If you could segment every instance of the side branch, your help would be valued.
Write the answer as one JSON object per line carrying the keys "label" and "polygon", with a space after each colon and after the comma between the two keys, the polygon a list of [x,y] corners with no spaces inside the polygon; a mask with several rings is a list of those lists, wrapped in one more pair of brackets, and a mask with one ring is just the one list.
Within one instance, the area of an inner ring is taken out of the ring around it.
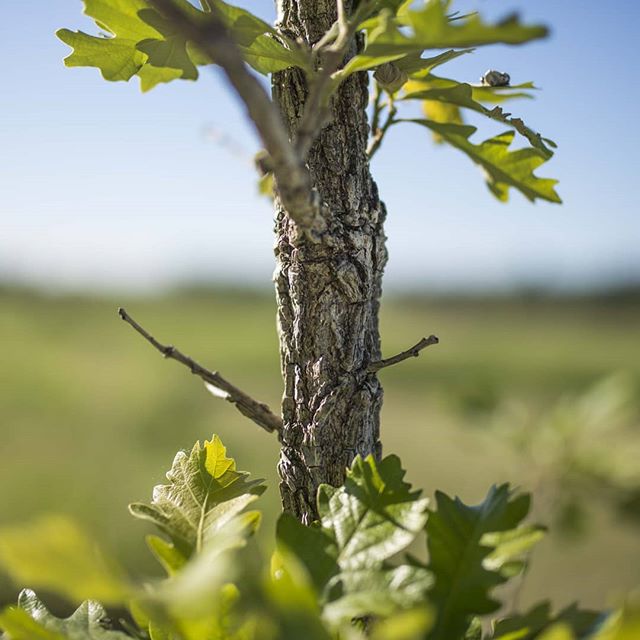
{"label": "side branch", "polygon": [[255,423],[269,432],[280,432],[282,428],[282,420],[270,410],[268,406],[255,400],[229,382],[217,372],[206,369],[191,358],[185,355],[174,347],[170,345],[164,345],[157,340],[128,314],[123,308],[118,308],[119,317],[126,322],[143,337],[165,357],[178,361],[203,380],[208,389],[214,394],[232,403],[244,415],[249,418]]}
{"label": "side branch", "polygon": [[430,335],[429,337],[423,338],[416,344],[407,350],[387,359],[383,359],[370,364],[367,369],[370,372],[376,372],[382,369],[399,363],[411,357],[418,357],[423,349],[431,345],[439,344],[439,339],[434,335]]}
{"label": "side branch", "polygon": [[395,117],[397,114],[397,109],[394,103],[392,95],[389,99],[387,116],[384,123],[380,128],[379,122],[382,109],[378,101],[374,104],[374,122],[372,126],[373,137],[367,149],[367,155],[370,160],[378,150],[382,144],[384,138],[390,128],[396,122]]}
{"label": "side branch", "polygon": [[214,7],[205,22],[195,22],[172,0],[149,0],[150,4],[170,21],[181,36],[192,42],[212,61],[222,68],[231,84],[246,107],[250,118],[254,124],[265,148],[271,157],[277,187],[284,206],[291,218],[304,230],[309,230],[321,223],[318,218],[319,210],[312,195],[310,179],[302,158],[291,143],[279,112],[263,86],[247,66],[234,40]]}

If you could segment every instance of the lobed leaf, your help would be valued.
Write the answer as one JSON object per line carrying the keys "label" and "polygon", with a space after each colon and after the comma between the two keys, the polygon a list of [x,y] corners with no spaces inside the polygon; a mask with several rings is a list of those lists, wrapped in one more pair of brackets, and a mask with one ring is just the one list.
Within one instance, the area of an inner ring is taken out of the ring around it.
{"label": "lobed leaf", "polygon": [[247,63],[255,70],[259,73],[266,75],[280,71],[292,67],[299,67],[308,71],[310,68],[310,63],[302,50],[295,48],[288,48],[282,45],[279,41],[268,35],[260,35],[248,46],[240,46],[240,50]]}
{"label": "lobed leaf", "polygon": [[502,573],[491,566],[490,555],[496,554],[498,547],[491,545],[486,536],[497,532],[509,532],[517,529],[529,511],[530,499],[528,495],[514,495],[507,484],[492,488],[483,502],[476,506],[467,506],[458,499],[452,499],[440,492],[436,493],[437,509],[430,514],[427,526],[427,536],[429,556],[429,567],[434,577],[434,583],[429,592],[430,601],[436,608],[437,614],[435,626],[429,636],[430,640],[462,640],[473,617],[493,612],[499,608],[499,603],[491,597],[491,591],[507,579]]}
{"label": "lobed leaf", "polygon": [[447,13],[449,0],[428,0],[422,7],[415,10],[408,9],[395,16],[389,11],[384,11],[360,25],[367,33],[367,48],[370,55],[389,55],[420,52],[426,49],[442,49],[474,47],[491,44],[520,44],[546,36],[548,32],[544,25],[522,25],[517,15],[511,15],[499,22],[492,24],[485,22],[479,14],[475,13],[463,16],[456,16],[453,20]]}
{"label": "lobed leaf", "polygon": [[378,617],[385,618],[400,610],[406,610],[419,605],[424,605],[426,592],[432,583],[432,575],[422,567],[406,565],[396,567],[363,569],[343,572],[337,575],[331,582],[339,585],[342,595],[327,603],[323,610],[323,617],[331,624],[337,624],[341,622],[374,614]]}
{"label": "lobed leaf", "polygon": [[[175,32],[171,23],[158,14],[146,0],[84,0],[86,15],[93,18],[98,28],[106,32],[106,37],[99,37],[63,29],[56,32],[59,38],[74,50],[65,60],[66,66],[86,66],[98,68],[105,79],[112,81],[126,81],[137,74],[140,78],[142,91],[147,91],[158,84],[178,79],[195,80],[199,77],[197,67],[214,63],[190,42]],[[248,11],[219,0],[203,0],[203,10],[199,10],[186,0],[174,0],[192,21],[203,23],[211,18],[207,15],[214,7],[226,25],[248,63],[259,72],[265,74],[293,66],[309,68],[309,60],[302,50],[283,36],[275,37],[276,32],[271,26]]]}
{"label": "lobed leaf", "polygon": [[59,29],[56,34],[60,40],[72,47],[73,51],[64,61],[65,65],[69,67],[89,66],[98,68],[104,79],[111,81],[127,81],[137,73],[144,66],[145,58],[143,53],[136,50],[136,41],[120,38],[105,38],[92,36],[82,32],[73,32],[67,29]]}
{"label": "lobed leaf", "polygon": [[[216,535],[264,492],[265,487],[262,480],[249,480],[249,473],[236,471],[236,461],[226,456],[226,450],[218,436],[214,435],[211,441],[205,441],[204,447],[197,441],[189,455],[183,450],[176,455],[171,470],[166,474],[170,484],[155,486],[151,504],[135,503],[128,508],[135,517],[153,522],[160,530],[167,534],[178,552],[187,558],[204,547],[205,543]],[[242,515],[245,527],[256,528],[260,516],[256,511]]]}
{"label": "lobed leaf", "polygon": [[301,523],[292,515],[285,513],[280,516],[277,525],[276,536],[279,553],[291,553],[306,568],[318,594],[322,593],[329,580],[340,571],[336,558],[336,549],[331,538],[317,525],[306,526]]}
{"label": "lobed leaf", "polygon": [[397,567],[386,566],[385,561],[407,546],[423,528],[427,517],[427,501],[402,480],[405,474],[397,457],[391,455],[378,463],[370,456],[365,459],[357,457],[348,471],[344,486],[338,489],[322,484],[317,495],[320,522],[309,527],[301,524],[287,514],[280,517],[277,533],[278,546],[294,555],[305,567],[324,606],[324,617],[333,627],[353,617],[369,615],[387,616],[392,612],[422,602],[430,582],[430,575],[423,567],[405,565]]}
{"label": "lobed leaf", "polygon": [[536,177],[533,172],[549,158],[538,148],[528,148],[511,151],[509,149],[514,137],[514,131],[508,131],[478,144],[474,144],[469,139],[476,130],[473,126],[442,123],[424,119],[408,120],[426,127],[437,134],[449,144],[462,151],[485,170],[487,185],[494,195],[501,201],[508,201],[508,189],[513,186],[532,202],[537,198],[560,204],[561,200],[554,188],[558,180]]}
{"label": "lobed leaf", "polygon": [[18,600],[18,607],[9,607],[0,614],[0,628],[4,629],[8,635],[9,640],[123,640],[131,637],[121,632],[105,629],[106,612],[100,604],[94,601],[85,601],[69,618],[61,619],[53,616],[46,608],[33,591],[25,589],[20,594]]}
{"label": "lobed leaf", "polygon": [[347,475],[344,486],[336,489],[327,485],[321,485],[318,492],[318,507],[323,531],[334,541],[337,549],[336,561],[342,570],[379,566],[387,559],[407,546],[423,528],[427,519],[428,498],[420,498],[420,491],[411,491],[410,485],[402,480],[405,474],[398,457],[391,455],[377,464],[371,455],[366,458],[356,457]]}
{"label": "lobed leaf", "polygon": [[[479,113],[489,118],[506,124],[512,127],[528,140],[531,145],[542,152],[548,159],[554,154],[548,147],[545,141],[555,148],[556,144],[530,129],[520,118],[512,118],[510,113],[505,113],[499,105],[490,110],[474,99],[474,89],[469,84],[456,82],[435,77],[429,77],[425,82],[412,82],[410,90],[403,96],[403,100],[422,100],[429,104],[435,102],[439,102],[452,107],[460,107],[469,109]],[[428,106],[424,109],[428,112]]]}

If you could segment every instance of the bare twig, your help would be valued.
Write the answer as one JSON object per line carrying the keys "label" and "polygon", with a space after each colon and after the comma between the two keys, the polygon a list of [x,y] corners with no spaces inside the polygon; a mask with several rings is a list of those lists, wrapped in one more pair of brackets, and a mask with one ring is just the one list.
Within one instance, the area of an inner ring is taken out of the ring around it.
{"label": "bare twig", "polygon": [[372,127],[373,136],[367,150],[367,155],[370,160],[373,157],[380,147],[389,128],[396,122],[395,117],[397,114],[397,110],[392,96],[389,96],[388,109],[387,115],[384,123],[380,128],[379,121],[382,110],[382,106],[378,103],[374,105],[374,109],[377,108],[377,113],[374,112],[374,116],[376,127]]}
{"label": "bare twig", "polygon": [[128,314],[123,308],[119,308],[118,313],[121,319],[131,326],[165,357],[178,361],[203,380],[211,392],[235,405],[240,412],[268,432],[280,432],[282,428],[282,420],[272,412],[268,406],[255,400],[229,382],[217,372],[206,369],[195,361],[170,345],[164,345],[157,340]]}
{"label": "bare twig", "polygon": [[434,335],[430,335],[429,337],[423,338],[415,345],[409,349],[387,359],[383,359],[372,363],[368,366],[368,372],[375,372],[387,367],[394,365],[412,357],[418,357],[423,349],[431,345],[439,344],[439,339]]}
{"label": "bare twig", "polygon": [[215,8],[208,15],[206,21],[196,22],[172,0],[148,0],[152,6],[171,21],[177,32],[197,46],[199,50],[222,68],[231,84],[243,102],[273,163],[273,171],[281,200],[290,217],[303,229],[310,229],[319,224],[319,208],[312,194],[309,175],[304,165],[303,158],[289,141],[288,134],[278,110],[263,86],[246,65],[238,48]]}
{"label": "bare twig", "polygon": [[382,90],[379,84],[375,81],[374,93],[372,103],[373,108],[372,110],[371,133],[373,138],[375,136],[380,127],[380,118],[383,109],[382,98]]}

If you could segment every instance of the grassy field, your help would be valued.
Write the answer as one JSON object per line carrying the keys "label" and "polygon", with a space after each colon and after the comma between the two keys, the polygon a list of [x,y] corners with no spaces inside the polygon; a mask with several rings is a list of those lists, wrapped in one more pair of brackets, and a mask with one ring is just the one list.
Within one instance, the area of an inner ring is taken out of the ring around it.
{"label": "grassy field", "polygon": [[[0,467],[0,522],[24,521],[44,512],[65,512],[77,518],[124,561],[141,570],[154,567],[142,541],[147,529],[127,515],[126,503],[150,497],[152,485],[161,482],[176,450],[218,432],[241,467],[269,480],[270,488],[262,502],[266,517],[262,543],[270,545],[269,531],[277,513],[276,440],[247,422],[228,404],[215,399],[178,364],[166,362],[116,317],[119,303],[162,340],[172,343],[276,408],[281,394],[274,303],[270,296],[226,291],[178,293],[156,298],[91,299],[84,297],[52,297],[5,289],[0,295],[0,429],[2,440]],[[536,475],[507,443],[499,439],[486,427],[505,402],[517,402],[534,413],[614,372],[625,371],[640,381],[640,301],[519,299],[463,300],[412,297],[386,300],[381,326],[385,354],[396,353],[429,332],[438,334],[442,343],[415,359],[381,373],[385,389],[383,440],[386,451],[400,454],[411,480],[430,494],[437,488],[460,495],[467,501],[479,500],[492,482],[507,480],[530,490]],[[578,596],[591,605],[602,605],[618,590],[640,584],[640,529],[618,521],[610,510],[595,508],[589,533],[579,540],[553,535],[541,545],[520,597],[525,602],[548,595],[562,603]],[[0,602],[14,598],[15,589],[0,575]]]}

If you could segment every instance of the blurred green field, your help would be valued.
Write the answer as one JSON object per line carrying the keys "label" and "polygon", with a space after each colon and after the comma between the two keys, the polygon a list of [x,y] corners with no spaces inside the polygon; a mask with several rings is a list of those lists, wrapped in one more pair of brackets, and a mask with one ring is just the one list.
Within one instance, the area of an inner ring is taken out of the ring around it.
{"label": "blurred green field", "polygon": [[[115,315],[120,304],[161,340],[172,343],[275,408],[281,393],[275,325],[275,303],[270,295],[220,290],[179,292],[155,298],[120,298],[56,297],[9,289],[0,292],[0,430],[2,446],[0,469],[0,524],[15,523],[45,512],[64,512],[77,518],[126,563],[141,570],[156,570],[142,540],[147,529],[127,515],[126,504],[150,497],[152,486],[162,481],[176,451],[218,432],[241,467],[268,479],[270,487],[261,503],[266,515],[262,541],[266,546],[278,506],[276,474],[277,441],[242,418],[229,404],[213,398],[182,366],[164,361]],[[623,371],[640,381],[640,300],[504,298],[478,300],[432,299],[413,296],[385,300],[382,321],[383,351],[389,355],[405,348],[427,333],[437,333],[442,342],[415,359],[381,373],[385,389],[383,436],[385,451],[400,454],[412,482],[431,494],[437,487],[469,501],[480,500],[492,482],[508,480],[531,490],[536,476],[514,449],[485,428],[504,402],[518,402],[534,413],[614,372]],[[597,507],[588,534],[578,540],[552,535],[541,545],[520,596],[523,602],[546,595],[563,604],[578,596],[588,605],[602,605],[618,592],[640,584],[640,528],[619,521],[611,511]],[[16,589],[0,574],[0,603],[14,598]],[[620,443],[602,442],[603,451]],[[545,521],[544,508],[536,514]]]}

